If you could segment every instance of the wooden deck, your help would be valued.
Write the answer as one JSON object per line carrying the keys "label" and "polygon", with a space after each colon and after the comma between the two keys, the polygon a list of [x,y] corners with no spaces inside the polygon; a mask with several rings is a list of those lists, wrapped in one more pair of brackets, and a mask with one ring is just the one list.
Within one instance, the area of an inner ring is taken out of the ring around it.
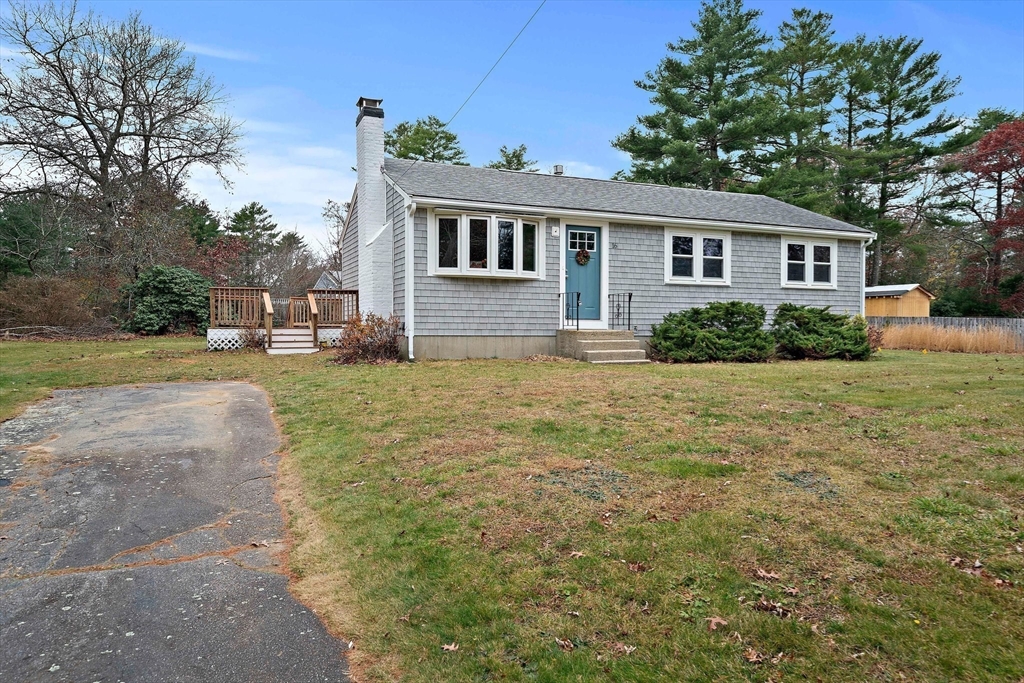
{"label": "wooden deck", "polygon": [[305,297],[289,297],[285,327],[274,328],[274,309],[269,290],[265,288],[247,287],[212,287],[210,291],[210,328],[261,329],[265,336],[265,348],[269,351],[275,348],[275,335],[278,339],[280,348],[276,352],[293,349],[298,353],[319,349],[319,333],[321,329],[342,327],[359,312],[358,290],[308,289]]}

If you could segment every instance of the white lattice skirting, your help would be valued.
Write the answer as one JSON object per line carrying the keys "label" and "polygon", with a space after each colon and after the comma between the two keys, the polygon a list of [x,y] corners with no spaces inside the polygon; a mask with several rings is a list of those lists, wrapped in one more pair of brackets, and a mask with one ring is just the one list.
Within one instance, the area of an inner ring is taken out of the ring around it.
{"label": "white lattice skirting", "polygon": [[333,347],[337,346],[341,335],[342,329],[340,328],[320,328],[318,331],[318,338],[321,344],[326,343],[328,346]]}
{"label": "white lattice skirting", "polygon": [[[243,348],[239,328],[208,328],[207,333],[207,351],[239,350]],[[342,328],[322,328],[317,331],[320,343],[332,347],[337,346],[342,332]]]}
{"label": "white lattice skirting", "polygon": [[243,348],[239,329],[235,328],[209,328],[207,331],[207,351],[239,350]]}

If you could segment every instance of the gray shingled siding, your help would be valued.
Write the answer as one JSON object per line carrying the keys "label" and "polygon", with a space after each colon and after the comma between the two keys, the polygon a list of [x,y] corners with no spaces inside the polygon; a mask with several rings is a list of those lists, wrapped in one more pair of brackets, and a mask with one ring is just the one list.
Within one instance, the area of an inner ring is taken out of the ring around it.
{"label": "gray shingled siding", "polygon": [[610,224],[609,293],[632,292],[632,322],[640,336],[649,336],[651,324],[660,322],[667,313],[716,301],[742,300],[766,306],[770,320],[776,305],[783,302],[820,306],[830,305],[834,312],[855,314],[861,312],[861,242],[839,240],[837,259],[838,290],[800,290],[781,287],[781,237],[777,235],[732,232],[731,287],[668,284],[664,283],[664,228],[648,226]]}
{"label": "gray shingled siding", "polygon": [[403,197],[389,185],[387,185],[387,220],[392,221],[393,249],[393,312],[403,324],[405,320],[405,206]]}
{"label": "gray shingled siding", "polygon": [[342,289],[358,289],[358,204],[354,202],[349,215],[348,223],[342,245]]}
{"label": "gray shingled siding", "polygon": [[544,229],[545,241],[546,277],[542,280],[524,280],[427,276],[427,213],[425,209],[417,209],[414,223],[415,253],[415,332],[417,337],[436,335],[459,336],[555,336],[558,318],[558,275],[559,239],[550,235],[550,229]]}

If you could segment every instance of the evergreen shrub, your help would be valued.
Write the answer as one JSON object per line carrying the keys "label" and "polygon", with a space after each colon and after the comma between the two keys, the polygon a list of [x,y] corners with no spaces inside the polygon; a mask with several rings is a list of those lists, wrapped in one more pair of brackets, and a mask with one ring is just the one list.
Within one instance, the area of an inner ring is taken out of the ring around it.
{"label": "evergreen shrub", "polygon": [[867,324],[862,316],[853,317],[829,312],[829,307],[819,308],[783,303],[776,310],[771,331],[777,345],[777,353],[781,358],[794,359],[824,359],[867,360],[872,353]]}
{"label": "evergreen shrub", "polygon": [[122,291],[122,304],[129,313],[122,326],[128,331],[152,335],[182,332],[204,334],[209,324],[209,293],[210,281],[194,271],[178,266],[153,266],[141,274],[137,281],[124,287]]}
{"label": "evergreen shrub", "polygon": [[701,362],[720,361],[743,362],[764,362],[772,356],[775,344],[770,333],[764,329],[766,314],[764,307],[755,304],[737,301],[709,303],[706,307],[697,307],[665,315],[663,322],[652,326],[653,335],[650,344],[655,356],[663,360],[678,362]]}

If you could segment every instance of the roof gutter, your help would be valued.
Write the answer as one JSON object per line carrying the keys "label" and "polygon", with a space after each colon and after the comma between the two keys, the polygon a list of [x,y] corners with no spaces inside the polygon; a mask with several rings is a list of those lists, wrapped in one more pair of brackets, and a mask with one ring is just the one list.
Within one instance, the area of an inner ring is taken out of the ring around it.
{"label": "roof gutter", "polygon": [[877,235],[872,232],[860,232],[750,223],[667,217],[662,216],[580,210],[551,207],[541,207],[449,199],[417,195],[410,198],[417,204],[448,208],[470,210],[506,211],[516,213],[527,213],[535,216],[550,215],[637,224],[648,224],[662,226],[668,225],[729,230],[757,233],[808,235],[866,241],[870,244]]}

